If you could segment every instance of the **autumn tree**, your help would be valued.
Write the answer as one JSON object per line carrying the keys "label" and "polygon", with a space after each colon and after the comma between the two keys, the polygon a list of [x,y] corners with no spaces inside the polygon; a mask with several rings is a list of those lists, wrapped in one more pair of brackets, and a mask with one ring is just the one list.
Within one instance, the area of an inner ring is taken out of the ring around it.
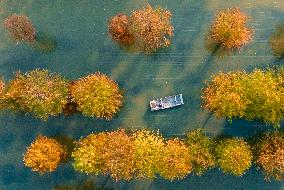
{"label": "autumn tree", "polygon": [[182,179],[186,177],[192,170],[191,155],[188,147],[181,140],[177,139],[172,139],[167,141],[166,142],[163,157],[162,157],[159,168],[159,174],[164,178],[168,180]]}
{"label": "autumn tree", "polygon": [[32,23],[28,17],[23,15],[21,15],[13,14],[5,19],[3,25],[4,23],[4,26],[8,31],[13,39],[18,42],[33,42],[35,39],[36,32],[34,27]]}
{"label": "autumn tree", "polygon": [[230,139],[227,139],[220,142],[217,146],[215,151],[216,157],[216,162],[219,167],[226,173],[230,173],[236,176],[240,176],[244,174],[246,170],[250,168],[252,161],[252,155],[251,148],[243,139],[239,138],[234,138]]}
{"label": "autumn tree", "polygon": [[279,180],[283,179],[284,173],[284,133],[279,131],[275,131],[275,132],[268,133],[263,136],[259,141],[257,144],[256,148],[257,152],[256,162],[258,166],[262,169],[265,174],[267,180],[273,178]]}
{"label": "autumn tree", "polygon": [[130,33],[129,28],[129,17],[123,14],[118,14],[110,19],[109,21],[108,28],[109,33],[113,40],[114,41],[122,45],[126,45],[128,46],[134,43],[134,38],[133,34]]}
{"label": "autumn tree", "polygon": [[220,11],[216,14],[215,19],[211,27],[211,37],[219,44],[225,47],[230,49],[235,48],[240,48],[245,45],[250,41],[251,41],[252,35],[252,29],[248,28],[246,25],[249,17],[238,8],[230,8],[225,10]]}
{"label": "autumn tree", "polygon": [[38,172],[42,174],[48,172],[52,172],[56,170],[59,164],[63,162],[67,155],[67,148],[63,145],[58,142],[54,139],[43,136],[38,136],[27,149],[27,151],[25,152],[23,160],[25,165],[26,166],[30,168],[34,171]]}
{"label": "autumn tree", "polygon": [[129,18],[130,22],[130,33],[134,35],[135,41],[136,46],[143,51],[147,53],[151,53],[155,51],[160,48],[167,47],[170,45],[170,39],[173,35],[173,27],[171,23],[171,11],[167,10],[160,7],[155,9],[148,5],[138,10],[134,10]]}
{"label": "autumn tree", "polygon": [[73,152],[72,153],[73,161],[74,159],[73,165],[74,169],[88,174],[98,175],[102,173],[102,167],[103,169],[105,163],[104,162],[102,158],[102,156],[104,152],[104,146],[106,145],[107,141],[107,134],[103,132],[100,132],[102,133],[88,135],[86,138],[81,138],[79,141],[75,142],[75,148]]}
{"label": "autumn tree", "polygon": [[111,79],[107,76],[98,72],[97,73],[89,75],[78,80],[73,83],[70,88],[71,97],[73,102],[77,104],[77,109],[82,112],[83,115],[88,116],[99,118],[112,119],[119,110],[122,105],[122,99],[123,97],[117,83]]}
{"label": "autumn tree", "polygon": [[201,175],[207,170],[215,165],[215,159],[213,153],[213,152],[215,145],[214,141],[208,137],[203,133],[201,129],[197,129],[195,130],[187,133],[186,143],[188,147],[190,156],[191,156],[193,168],[193,172],[198,175]]}
{"label": "autumn tree", "polygon": [[136,131],[133,135],[134,150],[135,162],[135,178],[142,179],[151,179],[156,177],[156,175],[159,171],[159,166],[163,158],[163,153],[164,147],[165,145],[164,140],[160,135],[144,130],[139,130],[141,131]]}
{"label": "autumn tree", "polygon": [[125,180],[129,180],[133,178],[134,172],[135,157],[134,156],[134,146],[133,139],[122,129],[115,131],[106,133],[107,135],[107,141],[104,147],[105,150],[101,156],[104,163],[104,164],[102,168],[102,173],[105,174],[110,174],[111,177],[117,181],[122,179]]}
{"label": "autumn tree", "polygon": [[37,69],[24,74],[20,73],[16,73],[15,78],[11,80],[7,86],[5,96],[5,100],[9,109],[18,110],[28,112],[43,120],[47,120],[49,116],[55,116],[61,113],[67,102],[68,88],[68,82],[59,75],[57,74],[51,73],[47,70],[39,70]]}

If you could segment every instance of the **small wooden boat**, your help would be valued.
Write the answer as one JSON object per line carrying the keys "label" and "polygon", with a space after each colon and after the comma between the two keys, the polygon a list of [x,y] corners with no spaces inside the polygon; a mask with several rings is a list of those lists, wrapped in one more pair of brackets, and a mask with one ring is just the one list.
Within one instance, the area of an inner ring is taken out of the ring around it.
{"label": "small wooden boat", "polygon": [[150,105],[151,111],[155,111],[163,109],[165,109],[175,107],[184,104],[182,94],[177,94],[179,95],[168,96],[163,98],[155,99],[151,101],[150,100]]}

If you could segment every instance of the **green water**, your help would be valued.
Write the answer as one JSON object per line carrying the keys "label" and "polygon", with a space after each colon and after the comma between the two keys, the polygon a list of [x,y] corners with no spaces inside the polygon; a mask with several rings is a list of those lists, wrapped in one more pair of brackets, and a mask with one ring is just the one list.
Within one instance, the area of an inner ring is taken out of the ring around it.
{"label": "green water", "polygon": [[[70,116],[61,116],[42,122],[27,115],[8,113],[0,115],[0,189],[9,190],[48,190],[59,184],[69,184],[81,182],[90,179],[100,186],[121,190],[134,189],[169,190],[210,189],[214,190],[237,189],[284,189],[284,182],[264,182],[262,173],[253,168],[242,177],[237,178],[230,175],[225,175],[217,169],[210,170],[201,177],[190,176],[183,180],[171,182],[160,179],[149,181],[136,181],[116,183],[107,177],[93,177],[74,172],[70,163],[62,166],[54,173],[41,176],[24,167],[22,160],[22,156],[26,148],[38,134],[51,136],[58,135],[65,135],[71,138],[77,139],[92,132],[115,129],[119,127],[132,128],[148,128],[152,130],[159,130],[166,137],[182,136],[185,132],[196,128],[203,127],[206,133],[212,136],[225,135],[249,137],[269,128],[259,123],[242,121],[238,120],[229,123],[223,119],[216,119],[201,108],[200,94],[205,80],[209,79],[211,75],[220,71],[244,70],[251,71],[254,67],[264,68],[270,65],[282,65],[284,61],[274,58],[267,40],[278,24],[284,24],[284,0],[164,0],[148,1],[153,5],[160,5],[171,10],[173,15],[172,22],[175,29],[175,34],[171,47],[149,56],[125,52],[112,42],[107,33],[107,22],[110,17],[120,12],[128,13],[146,3],[142,0],[0,0],[0,20],[13,13],[24,14],[29,16],[37,30],[39,35],[42,49],[47,48],[48,52],[39,51],[37,47],[32,48],[26,44],[16,44],[10,40],[4,29],[0,25],[0,74],[8,81],[16,70],[20,70],[24,72],[36,68],[45,68],[63,75],[72,80],[96,71],[100,71],[112,77],[125,91],[125,105],[115,119],[111,121],[103,121],[84,117],[78,114]],[[229,53],[206,45],[209,26],[216,10],[233,6],[238,6],[251,17],[250,26],[255,30],[253,42],[239,52]],[[178,93],[183,93],[185,105],[169,110],[153,113],[149,111],[148,104],[150,99]]]}

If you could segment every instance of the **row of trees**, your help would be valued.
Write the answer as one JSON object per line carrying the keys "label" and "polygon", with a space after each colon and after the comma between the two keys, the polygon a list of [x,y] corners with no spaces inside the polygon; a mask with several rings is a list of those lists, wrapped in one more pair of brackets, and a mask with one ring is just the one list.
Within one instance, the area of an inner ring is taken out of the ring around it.
{"label": "row of trees", "polygon": [[284,77],[284,68],[276,68],[264,70],[264,71],[257,69],[250,73],[242,72],[235,72],[223,73],[221,72],[214,76],[212,78],[207,84],[206,88],[204,88],[202,97],[203,101],[203,107],[212,112],[218,117],[226,116],[230,121],[234,118],[243,118],[249,120],[261,120],[268,124],[271,124],[276,127],[280,127],[280,123],[284,117]]}
{"label": "row of trees", "polygon": [[[147,53],[152,53],[159,49],[170,45],[174,28],[171,23],[171,17],[172,15],[170,11],[161,7],[153,8],[149,3],[146,6],[132,12],[130,16],[123,14],[119,14],[109,19],[108,30],[112,39],[120,45],[129,47],[131,46],[140,51]],[[248,16],[245,13],[241,12],[239,8],[229,8],[231,9],[222,10],[217,13],[211,27],[210,36],[215,42],[226,48],[232,49],[235,48],[240,48],[249,42],[252,37],[252,30],[246,26],[248,20]],[[27,16],[14,14],[5,19],[3,24],[10,34],[13,39],[18,42],[34,42],[36,38],[36,31],[32,23]]]}
{"label": "row of trees", "polygon": [[107,76],[98,72],[84,77],[72,82],[68,81],[58,74],[51,73],[47,70],[39,70],[37,69],[23,74],[19,72],[15,74],[15,78],[9,81],[7,85],[5,85],[4,81],[0,81],[0,100],[2,109],[8,109],[16,111],[22,111],[33,114],[33,115],[42,120],[46,120],[51,116],[56,116],[63,112],[67,114],[77,111],[81,111],[83,115],[92,117],[110,119],[117,113],[122,105],[123,96],[116,82],[111,79]]}
{"label": "row of trees", "polygon": [[[208,137],[199,129],[192,131],[187,134],[185,139],[178,139],[178,138],[166,140],[160,135],[146,130],[140,130],[128,132],[123,129],[120,129],[115,131],[92,134],[75,142],[75,147],[72,151],[71,155],[73,159],[73,166],[75,170],[88,174],[95,175],[109,175],[116,180],[147,179],[152,179],[159,175],[168,180],[182,179],[191,174],[201,175],[207,170],[214,167],[218,167],[225,173],[229,173],[238,176],[242,176],[251,166],[254,161],[264,172],[267,179],[274,178],[279,180],[282,179],[284,172],[284,133],[277,131],[270,132],[265,134],[254,143],[249,143],[241,138],[223,138],[213,139]],[[33,170],[43,174],[43,173],[55,171],[58,165],[66,160],[68,153],[67,146],[54,139],[42,136],[38,136],[28,149],[24,155],[24,164]]]}

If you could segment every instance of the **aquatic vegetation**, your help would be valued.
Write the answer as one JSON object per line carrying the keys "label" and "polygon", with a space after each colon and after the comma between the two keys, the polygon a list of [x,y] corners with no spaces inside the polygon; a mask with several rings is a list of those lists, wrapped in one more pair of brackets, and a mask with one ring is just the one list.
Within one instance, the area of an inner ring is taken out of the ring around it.
{"label": "aquatic vegetation", "polygon": [[121,93],[117,84],[111,79],[107,76],[98,72],[97,73],[89,75],[78,80],[73,83],[70,88],[71,96],[73,102],[77,104],[77,109],[82,112],[83,115],[88,116],[100,118],[104,118],[108,120],[112,118],[119,110],[122,105],[122,99],[123,97]]}
{"label": "aquatic vegetation", "polygon": [[60,163],[65,159],[67,155],[67,151],[65,146],[62,145],[54,139],[43,136],[38,136],[32,144],[28,147],[23,159],[25,166],[29,167],[34,171],[41,173],[51,172],[55,171]]}
{"label": "aquatic vegetation", "polygon": [[135,160],[135,178],[142,179],[151,179],[156,177],[156,175],[159,171],[159,167],[161,162],[163,158],[163,152],[165,144],[163,138],[157,134],[155,134],[149,131],[143,130],[139,130],[141,131],[136,131],[133,135],[134,150]]}
{"label": "aquatic vegetation", "polygon": [[160,48],[167,47],[170,45],[170,39],[173,35],[173,27],[170,21],[171,17],[171,12],[168,10],[161,8],[161,7],[154,9],[148,4],[148,5],[138,10],[134,10],[129,18],[130,22],[130,32],[134,35],[135,39],[135,45],[140,49],[147,53],[151,53],[155,51]]}
{"label": "aquatic vegetation", "polygon": [[109,21],[108,28],[109,33],[114,41],[122,45],[130,45],[134,43],[134,36],[130,33],[129,28],[129,19],[126,15],[122,14],[118,14],[110,19]]}
{"label": "aquatic vegetation", "polygon": [[244,118],[250,120],[261,120],[268,124],[271,124],[276,127],[280,127],[280,123],[284,116],[284,102],[282,100],[284,96],[284,88],[283,84],[284,68],[279,68],[277,69],[270,69],[263,71],[256,69],[251,73],[240,72],[220,73],[212,77],[212,80],[207,85],[207,86],[203,91],[202,100],[203,98],[203,107],[212,112],[218,117],[226,116],[230,121],[234,118]]}
{"label": "aquatic vegetation", "polygon": [[247,20],[248,22],[248,17],[245,13],[241,12],[239,8],[232,8],[220,11],[216,14],[215,19],[211,27],[211,37],[219,44],[225,47],[230,49],[233,48],[240,48],[245,45],[251,40],[252,36],[252,30],[246,26]]}
{"label": "aquatic vegetation", "polygon": [[53,37],[47,33],[37,33],[34,43],[32,45],[33,48],[38,51],[46,53],[54,52],[55,51],[57,47],[57,43]]}
{"label": "aquatic vegetation", "polygon": [[277,27],[275,32],[273,32],[269,39],[269,42],[271,46],[273,54],[274,54],[274,56],[280,57],[280,58],[284,56],[284,25],[281,25]]}
{"label": "aquatic vegetation", "polygon": [[37,69],[24,74],[17,73],[14,79],[10,81],[6,88],[5,99],[7,103],[8,108],[15,110],[25,111],[33,114],[38,118],[43,120],[47,120],[49,116],[55,116],[61,113],[67,102],[68,88],[68,82],[59,75],[50,72],[46,70],[39,70]]}
{"label": "aquatic vegetation", "polygon": [[231,139],[227,139],[220,142],[217,146],[215,150],[216,156],[216,164],[226,173],[232,173],[233,175],[240,176],[244,174],[246,170],[250,168],[252,161],[253,156],[249,145],[243,139],[239,138],[233,138]]}
{"label": "aquatic vegetation", "polygon": [[193,168],[193,172],[197,174],[197,175],[201,175],[207,170],[215,165],[215,159],[213,153],[213,152],[215,145],[214,141],[205,135],[201,130],[202,129],[197,129],[188,133],[187,132],[186,144],[188,147],[192,162]]}
{"label": "aquatic vegetation", "polygon": [[171,139],[173,140],[168,140],[165,145],[164,154],[162,159],[161,160],[159,168],[159,174],[164,178],[169,180],[182,179],[186,177],[192,170],[191,155],[189,151],[189,149],[181,140],[177,139]]}
{"label": "aquatic vegetation", "polygon": [[260,140],[257,145],[257,153],[256,162],[260,168],[264,171],[267,180],[268,179],[273,178],[279,180],[283,179],[284,171],[284,136],[283,132],[276,131],[274,132],[268,133],[263,136]]}
{"label": "aquatic vegetation", "polygon": [[28,17],[23,15],[21,15],[13,14],[5,19],[3,25],[4,23],[4,26],[9,32],[11,36],[15,41],[20,42],[32,42],[35,40],[36,32],[34,27],[32,23]]}

